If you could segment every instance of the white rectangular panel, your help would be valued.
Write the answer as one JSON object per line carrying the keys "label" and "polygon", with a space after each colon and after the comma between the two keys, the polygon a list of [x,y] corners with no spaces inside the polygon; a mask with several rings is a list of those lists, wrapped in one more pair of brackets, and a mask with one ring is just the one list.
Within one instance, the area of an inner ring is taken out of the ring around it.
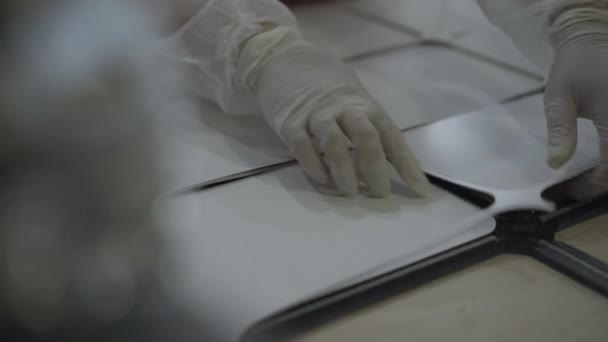
{"label": "white rectangular panel", "polygon": [[490,25],[475,0],[355,0],[347,2],[349,6],[364,12],[369,13],[392,23],[403,25],[420,33],[423,37],[449,40],[460,32],[472,30],[483,30]]}
{"label": "white rectangular panel", "polygon": [[547,130],[541,96],[535,96],[504,106],[498,106],[474,113],[467,114],[441,121],[406,133],[408,141],[420,160],[425,171],[455,183],[491,194],[496,197],[496,210],[531,209],[550,210],[550,206],[540,196],[544,189],[575,176],[592,167],[599,161],[599,143],[596,131],[591,122],[579,120],[579,141],[576,152],[571,162],[560,170],[553,170],[547,164]]}
{"label": "white rectangular panel", "polygon": [[339,4],[333,4],[324,2],[320,4],[295,6],[293,10],[303,34],[306,39],[320,47],[325,49],[341,59],[372,51],[409,43],[415,41],[412,36],[399,32],[349,13]]}
{"label": "white rectangular panel", "polygon": [[170,192],[229,175],[261,167],[291,159],[290,155],[278,137],[270,129],[261,115],[229,115],[221,112],[219,108],[210,103],[201,101],[196,104],[196,108],[186,108],[181,111],[177,110],[172,113],[166,113],[166,117],[160,118],[162,153],[167,187]]}
{"label": "white rectangular panel", "polygon": [[249,327],[281,310],[409,264],[491,233],[496,223],[479,209],[436,187],[430,197],[422,199],[397,186],[397,194],[383,200],[366,198],[350,199],[320,195],[306,180],[296,166],[259,177],[249,179],[195,195],[179,198],[173,204],[175,220],[166,235],[177,264],[170,267],[170,281],[182,302],[213,327],[228,341],[237,340]]}
{"label": "white rectangular panel", "polygon": [[352,63],[364,84],[402,129],[432,122],[459,114],[475,111],[494,105],[505,99],[539,87],[542,83],[537,80],[502,69],[496,66],[459,53],[451,49],[438,46],[420,46],[395,52],[390,54]]}

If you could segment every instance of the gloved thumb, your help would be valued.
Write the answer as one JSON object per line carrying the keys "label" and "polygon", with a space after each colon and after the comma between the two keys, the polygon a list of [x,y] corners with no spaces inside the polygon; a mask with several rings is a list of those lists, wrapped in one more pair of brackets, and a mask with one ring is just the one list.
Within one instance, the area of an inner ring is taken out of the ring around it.
{"label": "gloved thumb", "polygon": [[564,70],[560,70],[554,65],[553,69],[549,77],[545,93],[544,101],[548,132],[548,159],[547,164],[552,168],[556,169],[561,167],[571,159],[576,149],[577,143],[577,107],[575,98],[563,74]]}

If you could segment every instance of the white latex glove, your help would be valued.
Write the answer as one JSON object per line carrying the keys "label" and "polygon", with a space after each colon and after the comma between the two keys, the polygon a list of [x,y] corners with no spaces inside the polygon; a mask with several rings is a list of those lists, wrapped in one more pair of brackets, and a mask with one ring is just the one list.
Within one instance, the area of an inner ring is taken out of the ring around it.
{"label": "white latex glove", "polygon": [[566,11],[558,15],[552,24],[552,39],[555,51],[555,59],[549,74],[545,96],[546,115],[549,132],[549,165],[554,168],[558,168],[565,164],[573,155],[577,142],[577,118],[585,118],[593,121],[599,133],[601,153],[601,163],[595,170],[568,183],[565,190],[575,199],[588,199],[608,192],[608,97],[605,92],[608,87],[608,10],[589,7],[578,7]]}
{"label": "white latex glove", "polygon": [[[354,196],[358,195],[359,183],[356,170],[360,169],[363,178],[368,185],[371,197],[386,197],[390,192],[391,186],[389,162],[414,191],[422,195],[429,191],[429,183],[412,152],[408,147],[401,132],[389,116],[364,88],[353,70],[320,49],[303,41],[295,30],[279,26],[254,36],[243,46],[238,67],[240,76],[245,85],[254,95],[265,117],[272,128],[284,141],[307,174],[316,182],[324,184],[329,182],[331,177],[343,195]],[[357,158],[353,158],[350,147],[355,151]]]}
{"label": "white latex glove", "polygon": [[387,157],[415,191],[425,193],[430,185],[391,119],[363,88],[353,71],[334,58],[306,43],[299,36],[296,20],[288,9],[277,0],[154,0],[157,4],[166,5],[177,12],[171,18],[185,18],[177,20],[179,28],[167,41],[174,46],[168,54],[181,66],[191,93],[216,103],[227,114],[242,115],[263,113],[273,129],[285,142],[311,178],[320,183],[328,183],[332,177],[343,194],[353,196],[358,192],[358,176],[349,147],[355,147],[363,177],[369,185],[371,195],[381,197],[391,192]]}

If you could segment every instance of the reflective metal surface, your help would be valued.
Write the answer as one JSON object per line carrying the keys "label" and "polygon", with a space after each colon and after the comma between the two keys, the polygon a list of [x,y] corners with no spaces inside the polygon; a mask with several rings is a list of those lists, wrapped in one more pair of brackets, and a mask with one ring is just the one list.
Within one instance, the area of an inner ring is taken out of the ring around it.
{"label": "reflective metal surface", "polygon": [[546,165],[547,153],[547,135],[541,96],[535,96],[508,105],[495,107],[475,113],[466,114],[441,121],[406,133],[407,140],[419,158],[426,172],[446,180],[472,189],[490,194],[495,198],[492,212],[503,212],[522,209],[552,211],[553,204],[543,199],[540,194],[549,187],[574,176],[594,166],[599,159],[599,150],[597,132],[590,122],[583,121],[579,122],[579,143],[573,160],[561,170],[553,170]]}

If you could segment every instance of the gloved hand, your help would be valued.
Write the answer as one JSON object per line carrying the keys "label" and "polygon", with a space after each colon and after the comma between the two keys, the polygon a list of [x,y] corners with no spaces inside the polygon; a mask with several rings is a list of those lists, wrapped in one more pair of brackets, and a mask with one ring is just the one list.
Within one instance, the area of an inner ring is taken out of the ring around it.
{"label": "gloved hand", "polygon": [[[335,58],[302,40],[297,32],[286,27],[276,26],[256,35],[247,41],[242,48],[238,68],[240,77],[246,88],[253,93],[265,117],[272,128],[284,141],[307,174],[316,182],[324,184],[329,182],[331,177],[343,195],[357,196],[359,188],[356,163],[357,159],[362,176],[369,186],[370,196],[383,197],[389,195],[391,186],[388,160],[414,191],[422,195],[428,192],[430,186],[415,157],[406,144],[403,136],[390,117],[363,87],[354,71]],[[351,147],[359,158],[353,158]]]}
{"label": "gloved hand", "polygon": [[577,199],[588,199],[608,192],[608,97],[606,93],[608,86],[608,9],[585,7],[576,7],[568,10],[558,15],[553,21],[551,29],[553,43],[555,51],[555,59],[549,75],[545,96],[545,104],[549,135],[549,165],[554,168],[558,168],[565,164],[573,155],[577,142],[577,118],[585,118],[593,121],[599,133],[601,148],[601,163],[595,170],[576,179],[565,185],[569,195]]}

